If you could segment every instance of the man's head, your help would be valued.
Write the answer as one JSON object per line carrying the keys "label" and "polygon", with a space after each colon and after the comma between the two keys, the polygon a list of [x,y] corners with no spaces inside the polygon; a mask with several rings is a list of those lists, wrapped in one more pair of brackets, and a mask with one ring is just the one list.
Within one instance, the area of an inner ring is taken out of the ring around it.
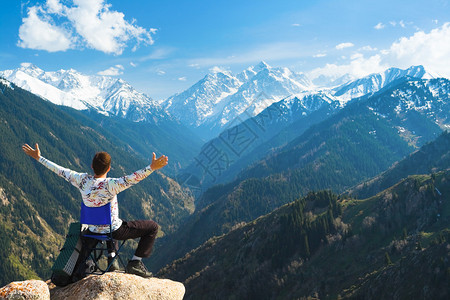
{"label": "man's head", "polygon": [[111,156],[106,152],[97,152],[94,157],[92,163],[92,168],[96,176],[97,175],[102,175],[106,173],[110,170],[111,160]]}

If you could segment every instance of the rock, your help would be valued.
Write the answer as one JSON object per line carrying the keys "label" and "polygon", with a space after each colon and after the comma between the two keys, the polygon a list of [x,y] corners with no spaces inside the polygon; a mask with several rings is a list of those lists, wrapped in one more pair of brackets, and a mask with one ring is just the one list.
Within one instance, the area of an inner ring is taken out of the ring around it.
{"label": "rock", "polygon": [[50,299],[50,294],[49,289],[46,283],[42,281],[38,280],[28,280],[26,281],[21,281],[13,282],[7,285],[0,289],[0,299],[29,300],[27,299],[38,300],[44,299],[46,300]]}
{"label": "rock", "polygon": [[134,275],[116,272],[110,272],[103,275],[91,275],[75,283],[62,288],[54,287],[50,290],[52,300],[68,300],[72,299],[77,300],[81,299],[90,300],[125,299],[136,300],[143,299],[168,300],[183,299],[185,288],[182,283],[166,279],[151,278],[147,279]]}

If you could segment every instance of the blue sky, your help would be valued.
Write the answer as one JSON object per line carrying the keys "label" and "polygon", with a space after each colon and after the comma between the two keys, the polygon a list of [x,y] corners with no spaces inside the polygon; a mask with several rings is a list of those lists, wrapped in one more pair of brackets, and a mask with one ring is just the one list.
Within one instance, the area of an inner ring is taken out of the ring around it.
{"label": "blue sky", "polygon": [[32,0],[28,1],[0,1],[0,70],[18,68],[22,62],[30,62],[47,71],[72,68],[87,74],[107,74],[120,77],[155,99],[164,99],[189,87],[216,66],[236,73],[263,60],[273,66],[288,67],[313,77],[323,74],[337,76],[346,73],[362,76],[393,66],[403,68],[420,64],[443,76],[450,77],[450,0],[397,1],[339,0],[290,1],[286,0],[209,1],[149,0]]}

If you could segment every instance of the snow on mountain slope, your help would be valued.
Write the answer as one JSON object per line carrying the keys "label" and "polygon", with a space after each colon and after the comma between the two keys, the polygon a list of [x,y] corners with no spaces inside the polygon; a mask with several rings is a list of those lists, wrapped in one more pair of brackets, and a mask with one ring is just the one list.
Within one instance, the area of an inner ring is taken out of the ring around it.
{"label": "snow on mountain slope", "polygon": [[[68,70],[61,70],[54,72],[47,72],[29,63],[23,63],[20,68],[13,70],[0,71],[0,75],[18,86],[27,90],[58,105],[68,106],[78,110],[93,109],[106,115],[114,115],[130,119],[134,121],[140,121],[145,119],[156,112],[164,115],[165,113],[158,104],[146,95],[137,91],[130,85],[123,80],[105,76],[92,76],[84,75],[72,69]],[[133,111],[133,114],[128,115],[128,111]]]}
{"label": "snow on mountain slope", "polygon": [[390,68],[382,73],[375,73],[340,86],[334,89],[334,96],[338,97],[343,103],[355,98],[365,95],[374,93],[398,79],[408,77],[422,79],[429,79],[435,77],[426,71],[423,66],[413,66],[405,70],[397,68]]}

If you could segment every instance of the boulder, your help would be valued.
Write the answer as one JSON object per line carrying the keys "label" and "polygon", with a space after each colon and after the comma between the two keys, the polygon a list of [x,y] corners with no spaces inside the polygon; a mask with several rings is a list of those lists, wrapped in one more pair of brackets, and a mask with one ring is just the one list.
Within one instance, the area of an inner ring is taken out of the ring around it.
{"label": "boulder", "polygon": [[36,300],[50,300],[50,295],[49,288],[45,282],[38,280],[29,280],[25,281],[21,281],[13,282],[5,286],[0,289],[0,299],[29,300],[29,299]]}
{"label": "boulder", "polygon": [[134,275],[116,272],[110,272],[103,275],[91,275],[73,284],[61,288],[50,286],[51,300],[68,300],[72,299],[77,300],[81,299],[88,300],[100,299],[104,300],[111,299],[124,299],[137,300],[141,299],[168,300],[183,299],[185,288],[182,283],[166,279],[151,278],[147,279]]}

